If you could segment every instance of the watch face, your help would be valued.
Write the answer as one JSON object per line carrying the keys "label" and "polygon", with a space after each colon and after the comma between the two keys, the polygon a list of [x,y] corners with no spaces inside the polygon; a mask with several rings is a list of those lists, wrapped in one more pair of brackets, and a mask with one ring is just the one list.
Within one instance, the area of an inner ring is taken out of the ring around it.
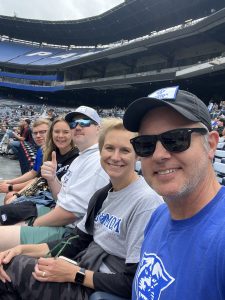
{"label": "watch face", "polygon": [[83,284],[85,277],[85,269],[82,269],[82,268],[76,273],[75,280],[74,279],[75,283],[82,284]]}

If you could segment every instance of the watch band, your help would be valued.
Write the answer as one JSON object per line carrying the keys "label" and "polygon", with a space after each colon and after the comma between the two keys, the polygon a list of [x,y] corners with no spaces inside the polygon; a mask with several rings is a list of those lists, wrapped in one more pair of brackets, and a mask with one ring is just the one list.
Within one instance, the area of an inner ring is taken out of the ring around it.
{"label": "watch band", "polygon": [[11,184],[9,184],[8,188],[8,192],[12,192],[13,190],[13,185]]}
{"label": "watch band", "polygon": [[87,271],[83,268],[79,268],[81,269],[76,273],[74,280],[75,283],[79,284],[83,284],[85,277],[85,271]]}

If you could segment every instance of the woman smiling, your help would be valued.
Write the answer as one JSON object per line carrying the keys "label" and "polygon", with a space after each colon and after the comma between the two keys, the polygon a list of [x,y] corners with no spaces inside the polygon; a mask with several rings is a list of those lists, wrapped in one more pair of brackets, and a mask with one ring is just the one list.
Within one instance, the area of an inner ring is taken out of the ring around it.
{"label": "woman smiling", "polygon": [[[0,264],[7,264],[14,256],[15,258],[5,272],[3,268],[0,269],[0,278],[4,283],[0,284],[0,289],[2,299],[8,299],[9,293],[18,295],[24,299],[39,299],[40,295],[44,295],[46,299],[85,299],[96,290],[116,294],[121,297],[130,297],[132,282],[139,260],[141,244],[143,239],[144,229],[152,213],[162,202],[162,198],[155,193],[147,184],[143,178],[134,171],[135,162],[137,158],[130,142],[134,135],[123,127],[122,120],[118,119],[106,119],[102,125],[99,142],[102,166],[110,178],[111,183],[94,194],[90,200],[87,213],[77,226],[72,234],[64,240],[36,245],[21,245],[0,253]],[[64,259],[58,258],[59,252],[66,257],[74,259],[78,264],[78,266]],[[56,258],[46,258],[47,253]],[[7,280],[7,292],[4,284]],[[36,261],[33,257],[40,258]],[[21,254],[29,256],[17,256]]]}

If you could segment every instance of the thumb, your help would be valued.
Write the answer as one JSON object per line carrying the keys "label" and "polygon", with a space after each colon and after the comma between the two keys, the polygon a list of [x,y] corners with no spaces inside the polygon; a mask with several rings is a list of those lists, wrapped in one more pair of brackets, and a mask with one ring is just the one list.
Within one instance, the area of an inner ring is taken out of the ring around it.
{"label": "thumb", "polygon": [[52,163],[55,165],[57,165],[56,154],[56,153],[54,150],[52,153]]}

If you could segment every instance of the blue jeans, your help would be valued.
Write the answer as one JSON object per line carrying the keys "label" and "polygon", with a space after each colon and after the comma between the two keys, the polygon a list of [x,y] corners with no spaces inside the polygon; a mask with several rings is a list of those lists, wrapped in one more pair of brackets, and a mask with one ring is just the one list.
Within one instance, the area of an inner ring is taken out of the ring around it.
{"label": "blue jeans", "polygon": [[9,144],[10,148],[13,150],[14,154],[18,157],[18,154],[20,146],[20,141],[11,141]]}
{"label": "blue jeans", "polygon": [[115,295],[103,292],[94,292],[89,298],[89,300],[128,300],[130,299],[120,297]]}

